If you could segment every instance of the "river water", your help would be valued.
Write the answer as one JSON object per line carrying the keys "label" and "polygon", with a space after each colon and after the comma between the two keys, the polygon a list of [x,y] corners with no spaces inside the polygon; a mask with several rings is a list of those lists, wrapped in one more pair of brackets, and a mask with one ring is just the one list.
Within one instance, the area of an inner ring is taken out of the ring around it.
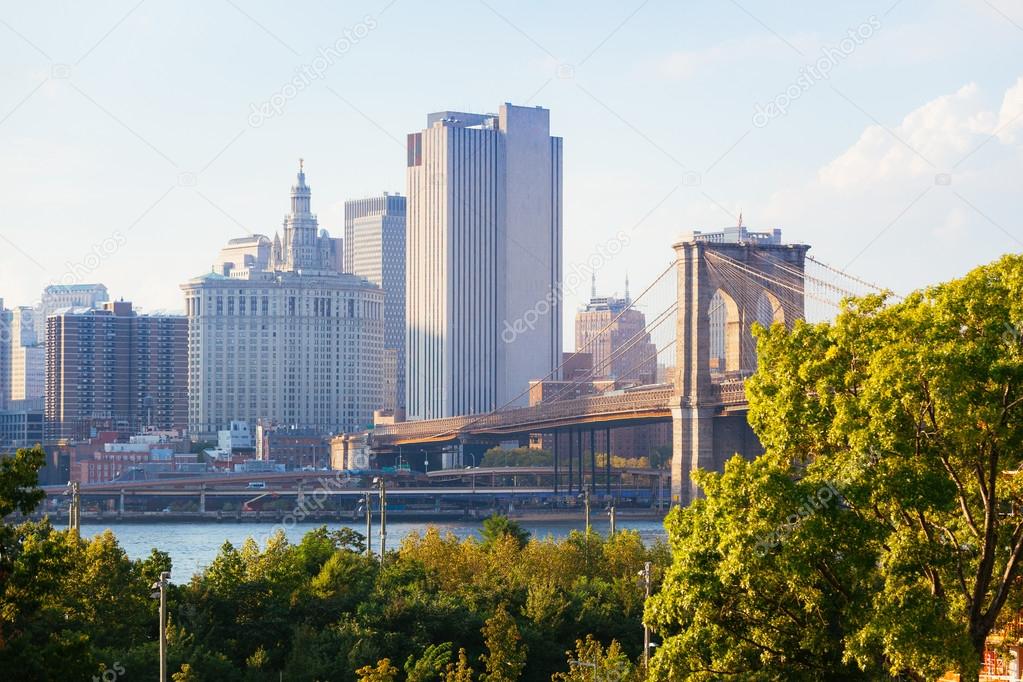
{"label": "river water", "polygon": [[[185,582],[194,574],[203,570],[214,558],[226,540],[238,548],[249,536],[262,545],[271,534],[282,527],[278,524],[268,522],[180,523],[175,522],[121,523],[114,521],[92,522],[82,519],[82,537],[90,537],[108,528],[113,531],[121,545],[132,559],[145,558],[154,547],[169,553],[172,559],[174,582]],[[387,528],[387,549],[394,549],[405,536],[411,533],[421,533],[431,525],[462,538],[473,536],[479,537],[480,522],[451,522],[425,523],[389,522]],[[521,525],[535,537],[565,538],[573,529],[582,530],[582,521],[548,521],[520,521]],[[667,537],[661,521],[618,520],[617,528],[638,531],[644,542],[649,543]],[[324,524],[320,523],[295,523],[283,529],[290,542],[298,542],[304,533]],[[608,530],[607,520],[597,517],[593,526],[595,531],[605,535]],[[365,524],[335,524],[326,524],[331,529],[346,526],[365,534]],[[372,545],[375,552],[379,547],[379,527],[374,516]]]}

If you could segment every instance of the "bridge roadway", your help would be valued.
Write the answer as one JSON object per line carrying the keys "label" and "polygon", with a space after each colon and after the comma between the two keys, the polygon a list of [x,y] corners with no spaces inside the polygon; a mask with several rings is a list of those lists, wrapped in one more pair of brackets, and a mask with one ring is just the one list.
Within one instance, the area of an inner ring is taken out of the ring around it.
{"label": "bridge roadway", "polygon": [[[603,427],[633,426],[645,423],[671,421],[671,405],[680,401],[676,390],[671,384],[658,384],[615,391],[609,394],[568,399],[527,407],[496,411],[488,414],[406,422],[390,425],[377,426],[369,435],[372,447],[378,451],[392,447],[450,442],[466,436],[520,435],[540,432],[566,430],[588,425],[599,425]],[[746,405],[743,378],[719,380],[711,385],[712,401],[725,411],[742,410]]]}
{"label": "bridge roadway", "polygon": [[453,441],[468,435],[508,435],[557,430],[585,424],[615,425],[624,426],[671,419],[670,400],[674,392],[672,388],[659,385],[654,387],[616,392],[612,395],[590,396],[479,415],[407,422],[376,427],[369,435],[375,449],[381,448]]}

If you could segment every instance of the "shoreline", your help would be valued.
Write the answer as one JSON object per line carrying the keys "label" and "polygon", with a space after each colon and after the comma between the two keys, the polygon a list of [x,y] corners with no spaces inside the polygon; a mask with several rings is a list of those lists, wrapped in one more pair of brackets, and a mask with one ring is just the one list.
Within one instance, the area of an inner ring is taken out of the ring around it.
{"label": "shoreline", "polygon": [[[224,513],[226,514],[189,512],[129,512],[121,513],[113,512],[81,514],[80,525],[135,524],[185,523],[199,525],[249,524],[341,524],[357,526],[365,523],[365,516],[346,513],[320,513],[303,515],[300,519],[290,512],[264,512]],[[494,512],[483,512],[473,515],[466,515],[462,510],[449,512],[388,510],[387,517],[389,521],[404,523],[480,523]],[[504,512],[509,518],[521,523],[584,523],[586,514],[581,510],[565,510],[551,511],[525,510],[521,511]],[[662,521],[667,513],[652,509],[630,509],[616,511],[617,522],[640,521]],[[606,525],[608,521],[606,510],[596,509],[591,512],[591,522],[595,525]],[[45,516],[49,516],[52,524],[59,527],[67,524],[63,515],[32,515],[32,520],[40,520]],[[373,517],[375,524],[379,513],[374,510]]]}

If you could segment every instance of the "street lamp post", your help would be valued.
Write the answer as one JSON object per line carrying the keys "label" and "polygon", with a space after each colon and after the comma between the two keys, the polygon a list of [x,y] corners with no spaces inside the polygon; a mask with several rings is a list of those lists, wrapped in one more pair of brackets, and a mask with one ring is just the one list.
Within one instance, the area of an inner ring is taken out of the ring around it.
{"label": "street lamp post", "polygon": [[616,510],[613,504],[608,508],[608,514],[610,522],[609,537],[614,537],[616,530]]}
{"label": "street lamp post", "polygon": [[366,557],[372,557],[372,550],[371,546],[372,530],[371,499],[370,494],[371,493],[367,492],[364,495],[364,499],[363,503],[365,512],[366,526]]}
{"label": "street lamp post", "polygon": [[585,512],[585,531],[587,536],[591,533],[591,516],[590,495],[588,490],[584,490],[581,496],[584,502]]}
{"label": "street lamp post", "polygon": [[80,485],[78,481],[72,481],[70,484],[70,495],[71,497],[69,509],[69,529],[75,533],[76,537],[80,537]]}
{"label": "street lamp post", "polygon": [[380,477],[373,480],[374,484],[379,488],[380,502],[380,556],[381,562],[383,562],[386,549],[386,482],[384,478]]}
{"label": "street lamp post", "polygon": [[[650,644],[649,635],[649,628],[644,617],[643,622],[644,638],[643,661],[644,669],[648,669]],[[639,574],[644,579],[645,593],[645,600],[644,604],[649,600],[650,594],[650,580],[651,562],[647,561],[644,565],[644,569]]]}
{"label": "street lamp post", "polygon": [[170,573],[165,571],[161,572],[159,580],[153,583],[151,587],[154,591],[151,595],[152,598],[159,599],[159,663],[160,667],[159,678],[160,682],[167,682],[167,641],[166,637],[167,609],[166,596]]}

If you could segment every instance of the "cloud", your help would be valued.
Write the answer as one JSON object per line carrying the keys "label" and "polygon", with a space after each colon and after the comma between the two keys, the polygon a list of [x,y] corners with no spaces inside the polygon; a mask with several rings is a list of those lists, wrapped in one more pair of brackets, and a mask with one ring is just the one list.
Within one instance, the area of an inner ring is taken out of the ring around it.
{"label": "cloud", "polygon": [[908,113],[896,124],[869,124],[846,150],[820,167],[813,176],[773,195],[759,214],[759,223],[783,226],[787,238],[810,243],[819,258],[901,292],[960,275],[971,268],[1006,253],[1023,251],[1023,230],[1018,221],[1022,206],[1017,183],[1023,148],[1023,77],[1005,90],[999,106],[997,93],[987,93],[976,83],[966,83],[953,92],[936,97]]}

